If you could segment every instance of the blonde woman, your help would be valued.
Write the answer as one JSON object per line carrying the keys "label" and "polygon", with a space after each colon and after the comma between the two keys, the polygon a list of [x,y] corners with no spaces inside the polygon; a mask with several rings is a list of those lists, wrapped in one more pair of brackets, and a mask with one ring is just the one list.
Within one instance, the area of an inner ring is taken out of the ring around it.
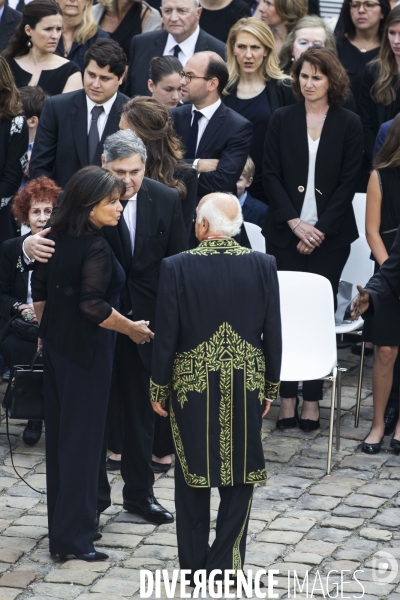
{"label": "blonde woman", "polygon": [[326,47],[331,50],[336,54],[336,47],[335,38],[331,30],[329,29],[321,18],[315,15],[307,15],[298,21],[287,37],[283,45],[279,56],[280,60],[280,67],[285,73],[289,73],[293,62],[299,58],[308,48],[313,46]]}
{"label": "blonde woman", "polygon": [[275,42],[275,49],[278,55],[282,48],[284,42],[288,34],[292,31],[298,20],[306,16],[308,11],[308,0],[260,0],[258,11],[262,21],[271,27]]}
{"label": "blonde woman", "polygon": [[135,35],[161,29],[162,20],[159,11],[150,6],[147,2],[138,0],[99,0],[99,3],[94,6],[92,10],[94,19],[96,23],[100,28],[109,33],[110,37],[116,41],[123,49],[129,61],[131,40]]}
{"label": "blonde woman", "polygon": [[62,12],[62,34],[57,47],[56,54],[72,61],[84,72],[84,56],[89,47],[100,38],[109,37],[109,34],[98,28],[92,14],[93,0],[56,0]]}
{"label": "blonde woman", "polygon": [[229,79],[222,98],[226,105],[240,114],[253,124],[253,138],[250,155],[255,165],[255,173],[254,180],[249,190],[250,195],[265,202],[261,170],[263,155],[264,141],[270,117],[276,109],[293,103],[294,99],[291,89],[291,80],[280,70],[279,61],[274,48],[274,39],[270,29],[266,24],[254,17],[248,17],[240,20],[231,28],[227,43],[227,63],[229,74]]}

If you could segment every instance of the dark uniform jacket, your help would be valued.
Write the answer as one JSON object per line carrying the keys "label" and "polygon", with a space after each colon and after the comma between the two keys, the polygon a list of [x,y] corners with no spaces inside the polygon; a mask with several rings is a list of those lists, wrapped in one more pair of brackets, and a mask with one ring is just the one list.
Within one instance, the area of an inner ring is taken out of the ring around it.
{"label": "dark uniform jacket", "polygon": [[241,247],[232,239],[217,239],[202,242],[196,249],[165,259],[161,267],[156,316],[156,336],[154,342],[152,363],[151,400],[160,402],[170,398],[169,412],[176,451],[187,484],[192,487],[205,488],[257,483],[266,480],[265,463],[260,435],[264,398],[274,399],[278,396],[281,361],[281,329],[278,285],[275,258]]}

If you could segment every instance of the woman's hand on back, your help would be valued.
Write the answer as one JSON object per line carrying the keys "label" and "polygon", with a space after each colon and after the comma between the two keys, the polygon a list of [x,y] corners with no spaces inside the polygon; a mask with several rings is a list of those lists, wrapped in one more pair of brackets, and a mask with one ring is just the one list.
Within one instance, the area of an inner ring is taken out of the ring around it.
{"label": "woman's hand on back", "polygon": [[140,343],[142,344],[146,342],[150,342],[151,339],[154,339],[154,334],[148,327],[149,321],[140,320],[142,321],[132,322],[132,329],[129,335],[131,340],[138,344]]}

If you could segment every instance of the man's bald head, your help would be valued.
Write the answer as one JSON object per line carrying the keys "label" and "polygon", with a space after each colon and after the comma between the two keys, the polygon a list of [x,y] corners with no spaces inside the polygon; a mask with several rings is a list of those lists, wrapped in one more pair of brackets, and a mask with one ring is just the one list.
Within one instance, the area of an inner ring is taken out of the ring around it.
{"label": "man's bald head", "polygon": [[199,203],[197,208],[196,229],[196,235],[200,241],[204,239],[208,236],[216,235],[220,235],[228,237],[233,237],[239,233],[243,220],[241,209],[238,199],[233,195],[226,193],[212,193],[203,197]]}
{"label": "man's bald head", "polygon": [[210,51],[196,52],[187,62],[185,66],[185,72],[191,72],[197,75],[203,76],[210,80],[214,79],[218,80],[217,91],[218,95],[220,96],[227,84],[229,77],[228,69],[225,62],[217,53]]}

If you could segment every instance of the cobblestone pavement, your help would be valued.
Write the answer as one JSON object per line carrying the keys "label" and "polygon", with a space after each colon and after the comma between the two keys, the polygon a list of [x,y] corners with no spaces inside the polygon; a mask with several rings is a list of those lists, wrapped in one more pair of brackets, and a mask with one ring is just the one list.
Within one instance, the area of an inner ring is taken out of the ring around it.
{"label": "cobblestone pavement", "polygon": [[[278,407],[274,406],[262,426],[268,483],[256,489],[251,515],[245,569],[279,569],[275,591],[282,597],[288,597],[287,573],[295,571],[300,579],[308,570],[311,589],[319,573],[322,579],[331,570],[347,570],[344,597],[359,597],[363,590],[351,576],[356,568],[364,569],[356,575],[364,588],[364,600],[400,600],[400,574],[386,577],[387,583],[378,584],[373,568],[373,556],[380,550],[388,551],[400,564],[400,458],[389,449],[390,438],[385,438],[382,452],[374,457],[360,452],[360,441],[366,436],[372,416],[371,357],[366,360],[360,428],[353,429],[357,371],[357,358],[342,350],[341,362],[349,369],[343,381],[341,450],[333,455],[334,466],[330,476],[326,476],[327,433],[329,410],[329,389],[322,405],[322,430],[306,434],[297,429],[282,432],[275,429]],[[177,567],[175,524],[156,527],[122,510],[122,482],[119,476],[111,476],[113,505],[101,518],[102,539],[96,545],[110,555],[110,561],[91,564],[71,559],[61,562],[51,559],[48,550],[46,509],[45,498],[34,492],[17,479],[13,470],[2,424],[0,443],[0,600],[12,599],[113,600],[139,596],[139,573],[141,568],[156,569]],[[45,462],[43,440],[33,449],[25,448],[21,439],[24,423],[13,422],[11,427],[16,466],[29,483],[38,488],[45,487]],[[167,509],[174,512],[174,481],[172,468],[167,475],[157,477],[154,494]],[[212,520],[216,517],[218,494],[213,489]],[[335,593],[335,577],[328,582],[333,597]],[[321,597],[322,592],[314,588],[314,595]]]}

